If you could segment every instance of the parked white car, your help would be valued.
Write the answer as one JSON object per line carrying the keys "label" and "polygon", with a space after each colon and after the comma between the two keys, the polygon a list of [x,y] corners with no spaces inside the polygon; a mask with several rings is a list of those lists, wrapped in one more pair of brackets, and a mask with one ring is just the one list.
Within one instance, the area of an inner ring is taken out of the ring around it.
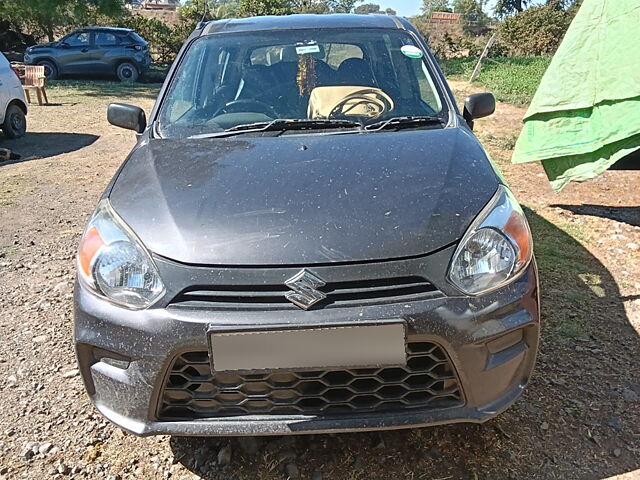
{"label": "parked white car", "polygon": [[20,80],[7,59],[1,52],[0,54],[0,125],[6,137],[11,139],[23,136],[26,132],[26,122],[27,106],[23,89]]}

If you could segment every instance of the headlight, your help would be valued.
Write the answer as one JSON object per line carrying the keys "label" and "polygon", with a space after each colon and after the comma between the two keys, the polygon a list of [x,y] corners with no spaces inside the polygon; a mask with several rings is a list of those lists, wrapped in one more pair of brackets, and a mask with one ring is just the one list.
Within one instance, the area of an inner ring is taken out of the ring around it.
{"label": "headlight", "polygon": [[99,204],[86,229],[81,241],[78,256],[78,264],[79,278],[95,293],[115,303],[131,309],[144,309],[151,305],[163,295],[165,288],[153,260],[142,244],[131,230],[117,215],[110,205],[109,200],[103,200]]}
{"label": "headlight", "polygon": [[469,228],[453,256],[448,275],[450,282],[463,292],[470,295],[477,295],[503,286],[518,277],[524,270],[532,258],[532,239],[528,223],[521,208],[508,188],[501,185],[492,199]]}

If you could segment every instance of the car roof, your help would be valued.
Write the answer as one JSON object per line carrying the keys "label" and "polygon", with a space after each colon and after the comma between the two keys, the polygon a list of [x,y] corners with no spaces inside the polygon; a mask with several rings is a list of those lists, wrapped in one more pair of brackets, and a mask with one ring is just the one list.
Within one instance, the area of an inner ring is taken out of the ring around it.
{"label": "car roof", "polygon": [[334,14],[327,15],[297,14],[285,16],[266,16],[230,19],[207,22],[202,31],[202,35],[207,35],[221,33],[250,32],[276,30],[350,28],[374,28],[405,29],[404,23],[395,16],[385,14],[381,15]]}
{"label": "car roof", "polygon": [[90,30],[93,31],[112,31],[125,33],[132,32],[133,30],[129,28],[119,27],[91,26],[79,29],[79,30],[84,31]]}

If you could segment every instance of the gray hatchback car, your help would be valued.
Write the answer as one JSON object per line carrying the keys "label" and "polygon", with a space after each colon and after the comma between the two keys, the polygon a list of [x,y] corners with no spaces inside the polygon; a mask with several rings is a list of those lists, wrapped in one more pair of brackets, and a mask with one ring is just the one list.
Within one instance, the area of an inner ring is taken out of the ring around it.
{"label": "gray hatchback car", "polygon": [[147,42],[131,29],[111,27],[87,27],[70,33],[58,41],[30,47],[25,51],[24,62],[28,65],[41,65],[45,67],[45,74],[47,78],[54,79],[67,74],[100,75],[113,75],[123,82],[135,82],[142,73],[147,70],[150,65],[151,61]]}
{"label": "gray hatchback car", "polygon": [[539,288],[530,230],[520,206],[472,132],[473,120],[493,113],[496,104],[490,93],[469,96],[462,114],[423,38],[406,20],[390,16],[299,15],[218,21],[200,25],[185,43],[168,76],[149,119],[139,107],[113,103],[107,112],[111,123],[138,132],[138,142],[105,191],[84,232],[79,249],[75,305],[75,348],[85,388],[98,410],[117,425],[138,435],[257,435],[403,428],[454,422],[484,422],[514,403],[529,381],[535,363],[539,334]]}

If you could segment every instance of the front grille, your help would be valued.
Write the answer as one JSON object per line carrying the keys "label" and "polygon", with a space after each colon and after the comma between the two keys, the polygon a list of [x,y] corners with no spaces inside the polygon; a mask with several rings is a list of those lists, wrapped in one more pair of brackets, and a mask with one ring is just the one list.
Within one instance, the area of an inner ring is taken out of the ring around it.
{"label": "front grille", "polygon": [[360,368],[343,370],[257,371],[251,373],[225,372],[212,373],[208,353],[204,351],[183,353],[174,360],[161,397],[159,418],[166,420],[182,420],[245,415],[262,415],[339,414],[393,411],[416,408],[443,409],[462,405],[462,395],[450,362],[442,348],[430,342],[412,342],[407,344],[407,367],[379,368]]}
{"label": "front grille", "polygon": [[[189,287],[176,296],[170,303],[171,307],[196,309],[245,310],[279,310],[298,309],[284,297],[289,290],[283,283],[270,285],[218,285]],[[360,306],[382,303],[408,302],[432,297],[438,294],[437,289],[429,282],[421,277],[402,277],[397,278],[328,283],[319,289],[327,295],[326,299],[316,305],[312,308]]]}

